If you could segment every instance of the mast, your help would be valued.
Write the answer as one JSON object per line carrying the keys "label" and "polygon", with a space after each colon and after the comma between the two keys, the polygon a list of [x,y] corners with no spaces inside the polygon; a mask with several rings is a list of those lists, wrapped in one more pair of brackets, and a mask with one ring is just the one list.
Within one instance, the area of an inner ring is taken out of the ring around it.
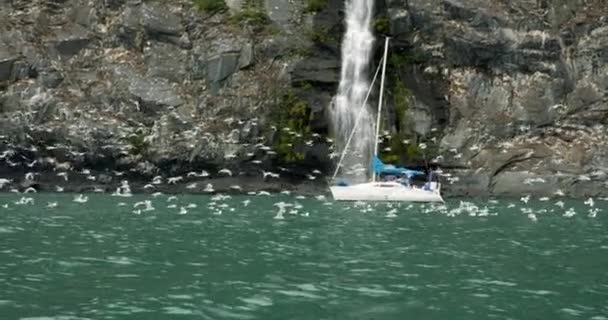
{"label": "mast", "polygon": [[[388,53],[389,37],[385,37],[385,45],[383,61],[382,72],[381,84],[379,100],[377,115],[376,128],[375,140],[374,149],[374,157],[378,157],[378,145],[380,130],[380,125],[381,119],[383,98],[386,67],[387,57]],[[372,182],[376,182],[376,175],[374,172],[372,175]]]}

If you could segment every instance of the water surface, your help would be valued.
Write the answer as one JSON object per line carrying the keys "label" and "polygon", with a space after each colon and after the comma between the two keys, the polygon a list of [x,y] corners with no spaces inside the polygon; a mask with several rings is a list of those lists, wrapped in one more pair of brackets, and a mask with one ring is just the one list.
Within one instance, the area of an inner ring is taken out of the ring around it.
{"label": "water surface", "polygon": [[[0,195],[0,319],[370,319],[594,319],[608,319],[608,205],[596,200],[593,208],[580,202],[566,202],[563,209],[555,205],[556,200],[524,204],[520,201],[476,202],[449,201],[446,207],[426,205],[396,206],[336,203],[315,199],[298,199],[287,196],[236,197],[224,199],[196,196],[182,196],[168,202],[168,196],[120,198],[93,194],[87,203],[72,202],[74,195],[34,195],[34,204],[17,204],[23,195]],[[145,211],[143,204],[133,205],[148,199],[155,210]],[[281,201],[290,204],[283,215],[277,215]],[[47,208],[47,202],[57,202],[57,208]]]}

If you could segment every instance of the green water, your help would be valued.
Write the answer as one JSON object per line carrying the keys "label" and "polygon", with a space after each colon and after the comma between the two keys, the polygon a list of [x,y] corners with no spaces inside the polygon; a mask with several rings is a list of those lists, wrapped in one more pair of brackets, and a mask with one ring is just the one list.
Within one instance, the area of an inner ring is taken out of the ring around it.
{"label": "green water", "polygon": [[[0,319],[405,319],[608,319],[608,207],[606,202],[596,201],[597,217],[588,216],[590,207],[580,202],[566,202],[563,210],[554,204],[555,200],[524,204],[519,201],[485,202],[463,205],[458,200],[449,202],[446,207],[423,205],[392,207],[333,203],[328,201],[280,196],[238,197],[220,200],[191,196],[168,202],[166,196],[121,198],[93,194],[87,203],[72,202],[73,195],[35,195],[33,204],[14,204],[22,195],[0,195],[0,248]],[[134,212],[133,204],[149,198],[155,210]],[[278,219],[276,203],[281,201],[297,205],[287,208],[283,219]],[[179,214],[180,208],[194,203],[186,214]],[[57,208],[45,208],[49,201],[58,203]]]}

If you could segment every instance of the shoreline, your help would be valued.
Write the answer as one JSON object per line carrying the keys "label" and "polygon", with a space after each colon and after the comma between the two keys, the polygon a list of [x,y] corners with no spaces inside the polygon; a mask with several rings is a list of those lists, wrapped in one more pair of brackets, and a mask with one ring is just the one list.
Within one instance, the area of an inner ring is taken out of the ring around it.
{"label": "shoreline", "polygon": [[[156,193],[171,195],[181,194],[186,195],[210,195],[219,194],[240,195],[244,196],[262,193],[275,194],[285,193],[298,196],[313,197],[321,196],[332,199],[325,176],[316,176],[314,180],[295,177],[263,178],[261,174],[256,175],[244,173],[236,176],[222,176],[212,175],[205,177],[187,177],[186,175],[173,177],[172,182],[168,182],[172,177],[161,176],[151,178],[147,175],[134,174],[85,171],[27,171],[22,168],[14,168],[8,173],[0,167],[0,193],[5,194],[14,193],[25,194],[35,192],[49,194],[57,193],[82,194],[92,194],[96,193],[111,195],[124,185],[124,181],[128,181],[128,186],[132,195],[152,195]],[[478,185],[470,185],[470,181],[465,180],[460,183],[456,182],[451,184],[444,181],[442,185],[442,196],[447,200],[453,199],[500,200],[511,199],[516,200],[529,196],[534,199],[556,200],[583,200],[593,196],[602,200],[608,199],[604,194],[578,196],[571,194],[563,195],[521,192],[521,188],[514,187],[506,194],[492,194],[486,190],[481,190]],[[154,178],[162,177],[153,184]]]}
{"label": "shoreline", "polygon": [[159,192],[166,194],[190,194],[194,195],[215,194],[239,194],[246,195],[251,192],[280,193],[286,191],[294,194],[307,196],[330,195],[325,178],[319,174],[314,180],[288,176],[277,178],[263,178],[262,173],[248,172],[231,176],[220,176],[216,174],[203,177],[189,177],[185,174],[173,176],[151,175],[132,172],[100,171],[86,170],[82,171],[68,170],[64,171],[48,170],[27,170],[22,167],[14,167],[9,169],[5,166],[0,166],[0,193],[63,193],[99,193],[110,194],[115,193],[118,189],[127,185],[131,194],[153,194]]}
{"label": "shoreline", "polygon": [[[131,194],[152,194],[159,192],[166,194],[246,194],[256,192],[280,193],[287,191],[292,194],[312,197],[322,195],[330,199],[327,176],[330,169],[314,170],[300,166],[283,167],[272,163],[254,166],[242,163],[235,163],[220,165],[208,162],[171,162],[154,164],[138,161],[111,161],[92,154],[78,158],[65,157],[57,158],[19,149],[8,157],[0,158],[0,193],[29,191],[43,192],[88,193],[101,193],[112,194],[127,181]],[[509,171],[493,174],[484,170],[452,169],[445,172],[450,175],[442,177],[442,195],[444,199],[457,198],[496,199],[519,199],[523,197],[555,199],[583,199],[608,197],[608,181],[605,176],[568,174],[553,175],[524,171]],[[422,185],[424,180],[414,180],[415,185]]]}

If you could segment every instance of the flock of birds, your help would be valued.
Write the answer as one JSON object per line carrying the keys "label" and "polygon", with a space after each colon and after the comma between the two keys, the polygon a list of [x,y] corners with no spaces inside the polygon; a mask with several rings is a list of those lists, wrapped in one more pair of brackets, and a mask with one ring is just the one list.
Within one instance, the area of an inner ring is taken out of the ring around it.
{"label": "flock of birds", "polygon": [[[534,221],[538,220],[537,214],[551,213],[558,211],[563,212],[562,216],[570,218],[577,214],[576,210],[572,206],[565,210],[565,201],[559,200],[554,203],[554,208],[545,208],[538,210],[533,210],[532,208],[522,207],[520,209],[522,213],[527,214],[527,217]],[[591,197],[586,200],[582,203],[588,207],[587,212],[588,217],[595,218],[601,209],[595,206],[595,199]],[[527,204],[530,200],[530,196],[525,196],[520,199],[523,204]],[[548,197],[542,197],[538,201],[545,202],[551,199]],[[601,201],[608,201],[608,198],[600,198]],[[514,207],[514,204],[510,204],[509,207]]]}
{"label": "flock of birds", "polygon": [[[170,177],[156,176],[140,190],[152,195],[152,199],[140,201],[133,204],[123,202],[117,203],[121,207],[130,207],[131,213],[140,214],[156,210],[162,198],[166,198],[166,208],[175,210],[179,214],[186,214],[199,207],[197,203],[179,204],[178,197],[165,195],[159,191],[159,185],[171,185],[184,184],[187,190],[200,190],[210,194],[216,193],[215,186],[206,179],[212,177],[208,171],[203,170],[199,172],[190,172],[184,175]],[[15,167],[32,168],[30,172],[25,173],[23,180],[35,182],[40,173],[34,171],[38,165],[50,166],[59,180],[66,183],[75,178],[79,179],[83,177],[87,180],[94,182],[101,179],[101,175],[96,175],[87,169],[76,171],[68,161],[63,163],[49,157],[26,161],[19,163],[10,161],[17,151],[7,149],[0,153],[0,160],[10,166]],[[472,202],[460,201],[459,205],[425,205],[421,207],[423,212],[434,211],[453,217],[463,214],[471,216],[488,216],[493,214],[492,207],[478,205]],[[572,217],[578,213],[573,207],[566,208],[565,203],[559,199],[551,205],[541,209],[526,206],[530,200],[530,195],[520,198],[520,211],[533,221],[537,221],[540,214],[561,212],[564,217]],[[385,212],[388,217],[395,217],[398,212],[414,209],[413,204],[377,204],[357,202],[346,206],[362,212]],[[298,195],[293,203],[282,201],[274,203],[276,207],[275,219],[284,219],[286,214],[295,214],[306,216],[310,214],[298,200],[306,198]],[[214,194],[207,204],[208,210],[214,214],[221,214],[237,210],[234,203],[229,201],[232,196],[221,194]],[[6,209],[13,205],[33,205],[36,198],[26,195],[38,191],[32,187],[21,190],[13,187],[7,191],[25,194],[19,200],[2,204],[1,207]],[[122,180],[121,184],[111,195],[118,197],[131,197],[133,194],[128,180]],[[280,167],[277,172],[258,170],[262,180],[280,179],[282,172],[290,170]],[[594,218],[602,210],[596,206],[596,200],[589,198],[583,203],[588,207],[587,216]],[[368,170],[362,165],[344,168],[346,174],[360,174]],[[231,177],[239,174],[227,168],[222,168],[215,173],[219,177]],[[0,191],[6,191],[5,186],[14,186],[15,180],[0,177]],[[321,170],[313,170],[305,175],[308,180],[315,180],[322,176]],[[262,150],[268,154],[274,152],[270,146],[259,143],[253,146],[255,150]],[[73,198],[73,203],[84,204],[90,200],[88,196],[80,194]],[[333,150],[333,140],[326,138],[330,146],[329,158],[336,159],[341,155]],[[446,156],[459,160],[464,155],[453,148]],[[545,182],[542,178],[530,178],[523,183],[529,185]],[[443,175],[450,184],[458,181],[458,177],[445,173]],[[592,177],[605,173],[601,172],[580,176],[579,180],[592,180]],[[247,193],[251,196],[272,196],[268,192],[261,191]],[[322,196],[318,196],[317,200],[328,206],[334,205]],[[48,202],[46,208],[51,209],[59,207],[59,202]],[[476,144],[470,147],[468,151],[477,152],[482,148]],[[125,172],[113,171],[113,175],[119,179],[124,176]],[[236,184],[230,186],[230,190],[243,191],[242,187]],[[61,193],[65,189],[58,183],[54,190]],[[553,199],[548,197],[542,197],[537,200],[542,203]],[[242,201],[242,206],[247,207],[252,199]],[[564,193],[558,190],[555,194],[556,197],[564,197]],[[391,138],[388,132],[383,132],[382,139]],[[49,151],[63,146],[46,146]],[[424,142],[418,145],[423,150],[428,147]],[[100,188],[95,188],[94,192],[106,192]],[[499,145],[504,149],[509,149],[510,145]],[[256,152],[250,152],[246,156],[253,157]],[[228,161],[236,155],[226,155]],[[510,203],[509,208],[518,206],[514,203]],[[253,159],[252,163],[261,163],[261,161]],[[314,140],[305,143],[312,146]],[[291,194],[288,190],[281,194]],[[322,139],[319,135],[313,139]],[[388,146],[384,151],[391,151]],[[604,197],[597,200],[608,200]],[[411,141],[403,141],[405,145]]]}
{"label": "flock of birds", "polygon": [[[183,176],[166,177],[156,176],[148,183],[143,186],[143,190],[151,194],[152,199],[140,201],[130,204],[126,202],[119,202],[117,206],[129,208],[133,214],[142,214],[148,212],[155,211],[157,206],[161,205],[180,214],[187,214],[200,206],[196,203],[179,204],[180,197],[173,195],[166,195],[156,189],[162,184],[172,185],[186,183],[186,189],[196,189],[201,181],[206,181],[203,191],[211,194],[216,192],[213,185],[206,180],[201,180],[211,177],[209,172],[203,170],[199,172],[190,172]],[[538,221],[539,216],[547,213],[560,214],[569,218],[579,214],[574,207],[566,207],[566,203],[558,198],[566,195],[559,189],[553,198],[547,197],[538,198],[536,203],[556,202],[540,208],[536,206],[526,206],[531,200],[530,196],[521,197],[519,204],[519,210],[533,221]],[[464,214],[471,216],[489,216],[498,214],[492,204],[499,203],[492,200],[487,205],[481,206],[472,202],[460,201],[458,205],[423,205],[418,208],[426,213],[435,212],[444,214],[449,217],[453,217]],[[387,217],[396,217],[398,212],[407,212],[415,209],[416,204],[383,204],[359,202],[346,205],[346,209],[354,209],[361,212],[380,212],[385,213]],[[309,216],[310,214],[299,201],[307,198],[303,196],[294,196],[294,202],[279,201],[274,203],[276,210],[275,219],[283,220],[289,214],[295,215]],[[230,195],[220,194],[211,195],[210,200],[206,203],[207,211],[217,215],[235,211],[237,206]],[[27,194],[35,193],[36,189],[30,187],[21,192],[14,187],[8,191],[24,195],[18,200],[1,204],[0,208],[8,209],[14,206],[35,204],[35,198]],[[98,177],[92,174],[90,170],[85,169],[77,172],[69,171],[70,167],[62,164],[56,164],[56,168],[65,169],[56,173],[63,181],[68,182],[71,175],[77,174],[85,176],[87,180],[95,181]],[[111,195],[115,197],[132,197],[133,193],[128,180],[122,180],[121,184]],[[587,208],[586,213],[588,217],[594,218],[603,210],[596,205],[596,199],[589,198],[583,203]],[[260,170],[260,175],[264,180],[281,178],[279,173]],[[90,200],[88,195],[78,194],[71,200],[75,203],[84,204]],[[273,196],[269,192],[263,191],[248,192],[248,196]],[[232,176],[233,172],[225,167],[217,172],[217,176]],[[0,190],[13,183],[12,179],[0,178]],[[23,178],[27,181],[34,181],[39,173],[27,172]],[[333,202],[329,201],[323,196],[317,196],[316,200],[321,201],[326,206],[333,206]],[[318,170],[313,170],[307,179],[313,180],[323,174]],[[46,203],[46,209],[54,209],[60,206],[59,202],[55,201]],[[543,183],[542,178],[526,179],[525,184]],[[240,202],[243,208],[249,206],[253,198],[249,198]],[[11,155],[11,149],[0,154],[0,161]],[[444,173],[450,183],[456,182],[458,178]],[[241,186],[233,185],[229,189],[242,191]],[[518,206],[517,202],[511,202],[507,208],[514,208]],[[114,175],[118,177],[124,176],[123,172],[114,171]],[[291,195],[290,191],[281,191],[282,195]],[[57,184],[56,191],[60,192],[64,189]],[[598,198],[597,201],[607,201],[608,198]],[[38,160],[34,160],[29,166],[34,166]],[[96,189],[95,191],[103,192],[106,190]],[[288,169],[278,168],[283,171]],[[357,167],[352,170],[357,171]]]}
{"label": "flock of birds", "polygon": [[[166,209],[170,209],[181,215],[188,214],[190,210],[198,208],[199,204],[192,202],[183,205],[179,204],[181,199],[175,195],[166,195],[159,192],[152,194],[152,199],[147,199],[130,203],[123,201],[117,203],[117,207],[123,207],[130,208],[131,213],[138,215],[156,210],[155,205],[162,204]],[[237,208],[237,204],[242,208],[248,207],[252,202],[251,198],[245,199],[237,203],[232,201],[233,196],[225,194],[216,194],[211,196],[206,204],[208,211],[215,215],[220,215],[226,212],[234,212]],[[272,204],[279,209],[274,218],[281,220],[285,219],[284,214],[300,215],[306,217],[310,215],[310,211],[305,211],[303,205],[297,201],[306,199],[306,196],[294,196],[295,202],[293,203],[282,201]],[[0,208],[9,209],[25,205],[35,205],[36,201],[34,196],[23,196],[18,200],[10,201],[1,205]],[[127,186],[123,185],[111,196],[127,198],[133,196]],[[88,195],[78,194],[73,197],[72,202],[79,204],[85,204],[90,201]],[[48,201],[45,207],[47,209],[53,209],[61,207],[59,201]],[[248,193],[252,196],[273,196],[271,193],[264,191]],[[320,195],[315,197],[316,200],[322,201],[326,200],[325,196]],[[290,191],[283,191],[281,195],[291,195]]]}
{"label": "flock of birds", "polygon": [[[45,171],[55,175],[61,182],[67,183],[73,179],[80,180],[84,177],[93,184],[102,179],[101,175],[96,175],[89,169],[76,170],[69,161],[61,162],[52,157],[42,157],[32,161],[16,161],[12,159],[16,152],[12,149],[6,149],[0,155],[0,161],[11,167],[23,167],[32,171],[26,173],[23,181],[35,182],[40,173],[36,171],[38,167],[46,167]],[[191,190],[199,189],[201,180],[212,177],[208,171],[203,170],[199,172],[188,172],[187,174],[169,177],[156,176],[139,191],[152,192],[160,185],[175,185],[187,182],[186,189]],[[278,172],[266,171],[261,166],[258,170],[261,179],[265,181],[273,179],[280,179],[284,174],[291,175],[291,170],[283,167],[277,167]],[[230,177],[239,175],[243,172],[234,172],[228,168],[220,168],[213,177]],[[313,169],[306,173],[302,173],[307,180],[317,180],[324,174],[318,169]],[[20,183],[14,179],[0,177],[0,191],[4,191],[5,186]],[[267,154],[275,153],[272,148],[262,143],[250,146],[255,150],[262,150]],[[201,191],[211,193],[216,191],[212,183],[205,183]],[[127,172],[113,170],[113,179],[121,179]],[[62,145],[45,146],[46,150],[54,150],[60,148],[69,148]],[[64,187],[58,182],[54,191],[63,193]],[[242,191],[242,186],[236,185],[229,186],[231,190]],[[224,155],[225,160],[230,160],[236,157],[235,153]],[[27,188],[22,192],[29,193],[36,192],[36,188]],[[256,152],[248,152],[245,157],[250,158],[255,157]],[[13,187],[7,191],[16,193],[20,192],[19,188]],[[68,152],[74,156],[82,156],[85,154],[72,151]],[[253,159],[250,163],[260,165],[263,161]],[[93,192],[105,192],[101,187],[96,187]],[[338,156],[334,151],[328,155],[332,159]],[[32,152],[38,152],[37,147],[32,147]],[[122,184],[128,184],[128,180],[123,180]],[[130,170],[137,171],[137,167]],[[327,139],[330,143],[334,140]]]}
{"label": "flock of birds", "polygon": [[[530,203],[532,197],[528,196],[523,197],[517,201],[511,201],[506,204],[497,200],[490,200],[482,204],[464,200],[447,204],[382,203],[364,202],[359,201],[345,204],[339,204],[328,199],[323,194],[310,199],[301,195],[293,195],[288,191],[284,191],[279,196],[263,191],[249,193],[249,197],[241,198],[237,201],[233,196],[225,194],[216,194],[204,199],[206,208],[195,210],[204,204],[191,202],[184,205],[180,196],[172,195],[166,195],[159,192],[152,194],[152,198],[132,202],[122,201],[117,203],[118,207],[126,208],[135,215],[139,215],[154,211],[160,206],[180,215],[187,214],[193,210],[198,213],[203,212],[219,215],[245,209],[258,197],[278,197],[282,201],[277,201],[272,204],[275,209],[274,219],[283,220],[289,215],[301,216],[306,217],[310,216],[310,210],[304,206],[303,201],[316,201],[325,207],[330,208],[337,205],[337,209],[352,212],[384,214],[388,218],[396,218],[398,213],[419,212],[426,214],[441,214],[447,217],[467,216],[474,217],[480,217],[497,216],[504,208],[518,211],[532,221],[537,222],[542,215],[560,216],[571,218],[578,214],[585,215],[590,218],[596,218],[603,209],[595,201],[608,201],[608,198],[589,198],[583,202],[584,208],[569,206],[562,199],[549,203],[550,198],[546,197],[535,199],[534,204]],[[0,208],[9,209],[25,205],[35,205],[35,197],[24,196],[19,199],[2,204]],[[128,198],[134,196],[127,185],[122,185],[112,196],[117,197]],[[85,204],[90,200],[88,195],[78,194],[73,197],[72,202],[81,205]],[[60,203],[56,201],[46,203],[45,209],[54,209],[60,207]],[[264,208],[264,211],[271,212],[272,208]],[[285,198],[291,199],[285,202]]]}

